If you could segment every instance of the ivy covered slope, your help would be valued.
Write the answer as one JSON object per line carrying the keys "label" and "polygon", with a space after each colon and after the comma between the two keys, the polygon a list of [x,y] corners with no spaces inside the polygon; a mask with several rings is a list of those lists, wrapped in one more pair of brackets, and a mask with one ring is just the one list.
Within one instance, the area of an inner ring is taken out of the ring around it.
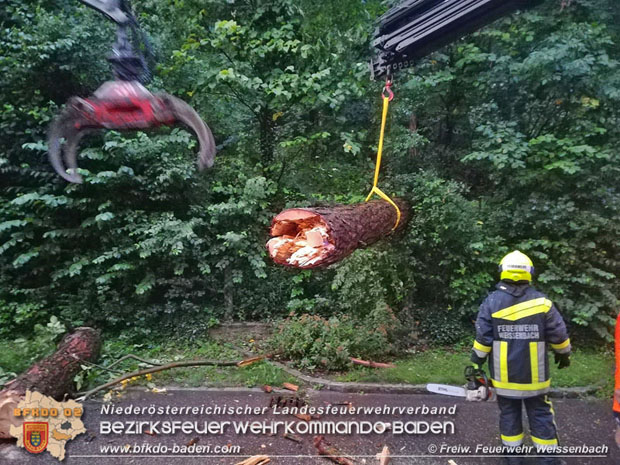
{"label": "ivy covered slope", "polygon": [[0,132],[0,337],[11,337],[55,316],[68,327],[87,323],[114,331],[129,328],[148,333],[154,329],[195,330],[222,319],[262,319],[310,312],[327,319],[340,312],[365,321],[381,308],[390,307],[408,334],[413,330],[438,342],[451,342],[469,334],[477,306],[493,283],[497,260],[515,247],[527,252],[536,263],[538,286],[555,300],[577,335],[606,339],[619,305],[620,144],[620,14],[614,0],[548,1],[537,9],[505,19],[439,51],[396,77],[396,99],[391,107],[381,182],[382,190],[403,197],[413,206],[411,221],[402,236],[354,253],[340,265],[324,271],[292,272],[273,265],[266,257],[269,220],[285,207],[362,201],[370,187],[379,125],[381,83],[370,83],[367,65],[374,20],[389,6],[383,1],[200,1],[145,0],[134,5],[158,55],[152,90],[164,90],[189,102],[212,128],[220,148],[214,169],[199,175],[194,167],[195,140],[181,129],[131,134],[106,133],[85,138],[80,162],[85,183],[70,186],[53,173],[46,159],[45,133],[50,120],[71,95],[87,95],[111,75],[104,59],[113,39],[113,27],[74,0],[25,2],[6,0],[0,23]]}

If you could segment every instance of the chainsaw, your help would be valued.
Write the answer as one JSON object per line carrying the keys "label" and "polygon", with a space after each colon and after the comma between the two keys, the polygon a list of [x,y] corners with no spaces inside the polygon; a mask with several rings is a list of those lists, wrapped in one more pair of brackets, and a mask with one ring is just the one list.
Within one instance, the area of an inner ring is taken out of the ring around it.
{"label": "chainsaw", "polygon": [[213,166],[216,148],[213,136],[209,128],[194,109],[182,100],[165,93],[153,94],[142,85],[149,81],[151,76],[146,59],[140,53],[135,51],[133,42],[139,39],[151,56],[150,46],[129,6],[129,0],[79,0],[84,4],[98,11],[117,24],[116,41],[113,47],[112,54],[108,59],[112,66],[115,80],[104,82],[89,98],[71,97],[64,110],[55,118],[50,127],[48,135],[48,154],[50,162],[57,173],[69,182],[82,183],[82,177],[77,171],[78,144],[84,135],[98,129],[117,130],[121,131],[138,130],[183,124],[193,131],[199,141],[198,169],[202,170]]}
{"label": "chainsaw", "polygon": [[491,386],[488,378],[484,370],[474,368],[473,366],[466,366],[464,375],[467,381],[466,385],[462,387],[456,386],[437,384],[427,384],[426,388],[429,392],[456,397],[463,397],[467,401],[492,401],[496,400],[496,395],[494,390]]}

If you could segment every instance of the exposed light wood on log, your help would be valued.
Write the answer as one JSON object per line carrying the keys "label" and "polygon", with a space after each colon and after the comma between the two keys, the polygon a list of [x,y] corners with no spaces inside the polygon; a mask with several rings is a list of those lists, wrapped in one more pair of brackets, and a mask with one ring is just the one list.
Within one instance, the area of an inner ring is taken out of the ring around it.
{"label": "exposed light wood on log", "polygon": [[[359,248],[370,245],[391,234],[397,218],[396,209],[383,199],[368,202],[351,205],[339,205],[331,207],[301,208],[288,209],[282,212],[273,219],[270,232],[272,237],[267,244],[270,257],[278,264],[304,269],[322,267],[338,262]],[[401,212],[401,218],[397,230],[404,229],[409,217],[409,206],[401,199],[394,199]]]}

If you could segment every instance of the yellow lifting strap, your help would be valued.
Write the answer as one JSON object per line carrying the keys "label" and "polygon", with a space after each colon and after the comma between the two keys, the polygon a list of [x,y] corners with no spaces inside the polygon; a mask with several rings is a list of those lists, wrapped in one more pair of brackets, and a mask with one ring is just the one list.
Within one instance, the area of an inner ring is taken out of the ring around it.
{"label": "yellow lifting strap", "polygon": [[[381,198],[391,204],[395,208],[397,216],[396,222],[392,230],[395,230],[399,225],[401,217],[401,213],[399,208],[393,200],[386,194],[378,188],[378,181],[381,165],[385,129],[388,111],[389,103],[393,98],[393,93],[390,88],[392,83],[388,80],[384,89],[383,98],[383,108],[379,142],[376,163],[373,186],[365,201],[367,202],[372,198],[373,194],[377,194]],[[387,92],[387,97],[385,94]]]}

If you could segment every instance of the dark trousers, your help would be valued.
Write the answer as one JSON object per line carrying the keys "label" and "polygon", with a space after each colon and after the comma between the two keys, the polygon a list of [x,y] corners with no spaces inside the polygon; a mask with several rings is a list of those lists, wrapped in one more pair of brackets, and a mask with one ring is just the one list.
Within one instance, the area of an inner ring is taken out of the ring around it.
{"label": "dark trousers", "polygon": [[[537,449],[539,454],[552,453],[552,449],[558,445],[558,439],[553,407],[551,402],[545,394],[533,397],[521,399],[497,396],[500,413],[500,431],[503,444],[507,446],[517,446],[522,444],[524,437],[522,415],[524,405],[527,413],[532,441]],[[558,459],[551,457],[543,457],[539,462],[546,465],[554,465],[562,462]]]}

